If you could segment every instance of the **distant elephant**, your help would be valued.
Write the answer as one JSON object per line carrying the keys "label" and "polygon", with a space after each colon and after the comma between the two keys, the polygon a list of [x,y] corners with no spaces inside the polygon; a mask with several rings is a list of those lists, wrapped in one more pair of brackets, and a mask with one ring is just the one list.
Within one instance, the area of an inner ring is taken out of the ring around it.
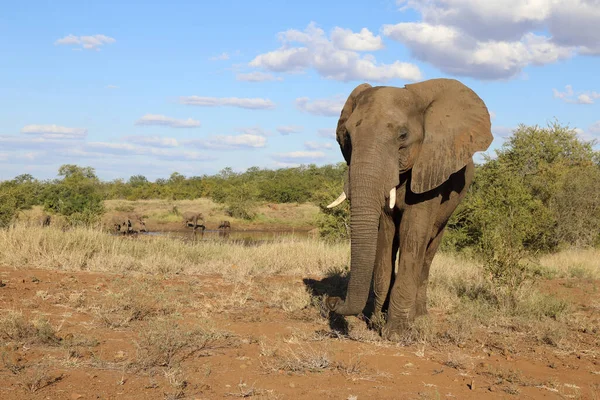
{"label": "distant elephant", "polygon": [[47,214],[43,214],[40,218],[40,223],[42,227],[50,226],[51,220],[51,216]]}
{"label": "distant elephant", "polygon": [[195,229],[201,225],[204,226],[204,218],[203,213],[199,212],[184,212],[183,215],[183,224],[187,227],[191,227]]}
{"label": "distant elephant", "polygon": [[231,230],[231,226],[230,221],[226,220],[222,221],[221,220],[220,226],[219,224],[218,229],[227,229]]}
{"label": "distant elephant", "polygon": [[[133,213],[116,213],[112,218],[113,226],[116,232],[124,234],[128,234],[140,232],[147,232],[146,223],[143,217],[137,214]],[[133,229],[135,228],[134,223],[136,223],[138,229]]]}
{"label": "distant elephant", "polygon": [[[416,316],[426,314],[427,290],[430,265],[441,241],[447,221],[465,195],[473,180],[474,168],[472,157],[475,152],[487,150],[492,141],[490,116],[486,106],[476,93],[458,81],[451,79],[434,79],[401,87],[373,87],[368,84],[361,84],[352,91],[341,112],[337,127],[336,136],[342,153],[349,167],[343,194],[328,207],[332,207],[349,198],[351,214],[351,255],[350,278],[345,298],[327,297],[326,304],[331,311],[341,315],[356,315],[362,312],[367,302],[372,278],[375,298],[375,313],[387,311],[387,318],[381,334],[387,338],[406,330]],[[398,268],[393,268],[398,249]]]}

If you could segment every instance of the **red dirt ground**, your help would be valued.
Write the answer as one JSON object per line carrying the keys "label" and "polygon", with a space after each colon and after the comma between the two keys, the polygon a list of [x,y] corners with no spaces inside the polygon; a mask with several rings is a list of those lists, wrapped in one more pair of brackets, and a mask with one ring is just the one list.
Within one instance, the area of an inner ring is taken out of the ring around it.
{"label": "red dirt ground", "polygon": [[[139,317],[120,327],[110,327],[102,323],[95,310],[114,293],[137,284],[148,277],[77,272],[0,268],[0,311],[4,316],[11,310],[21,311],[28,321],[43,315],[57,331],[60,342],[48,345],[32,339],[21,341],[0,336],[0,399],[210,399],[233,398],[278,399],[519,399],[600,399],[600,374],[598,308],[600,297],[596,281],[547,281],[544,289],[574,302],[576,311],[591,316],[595,327],[583,331],[570,331],[581,345],[579,350],[562,351],[556,347],[519,339],[528,333],[517,332],[511,346],[502,346],[503,338],[496,331],[483,332],[465,345],[413,345],[405,347],[384,341],[359,341],[331,336],[327,322],[316,307],[286,311],[268,302],[269,292],[280,287],[303,287],[302,277],[254,278],[251,295],[243,297],[245,287],[218,277],[196,276],[152,278],[150,288],[163,294],[153,307],[164,301],[177,302],[178,306],[158,313],[180,316],[180,329],[204,328],[208,317],[217,330],[231,332],[233,336],[191,355],[180,366],[185,386],[169,382],[167,366],[157,365],[136,371],[131,365],[138,357],[135,344],[154,317]],[[290,372],[276,355],[290,354],[290,348],[303,360],[309,352],[326,353],[325,364]],[[138,296],[150,296],[154,293],[140,292]],[[81,303],[76,298],[83,293]]]}

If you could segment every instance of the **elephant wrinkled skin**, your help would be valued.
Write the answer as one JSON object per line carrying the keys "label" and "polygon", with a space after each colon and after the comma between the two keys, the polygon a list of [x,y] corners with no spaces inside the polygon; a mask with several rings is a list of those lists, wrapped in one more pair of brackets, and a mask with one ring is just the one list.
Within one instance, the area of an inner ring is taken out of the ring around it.
{"label": "elephant wrinkled skin", "polygon": [[[375,314],[384,311],[387,304],[387,319],[382,334],[388,338],[405,330],[416,316],[426,313],[426,296],[430,265],[440,243],[447,221],[465,195],[473,179],[474,168],[472,157],[475,152],[487,150],[492,141],[490,115],[483,101],[470,89],[458,81],[451,79],[433,79],[399,88],[393,87],[373,87],[367,83],[357,86],[349,96],[341,112],[336,133],[338,143],[349,168],[343,193],[331,206],[348,198],[351,209],[351,258],[350,279],[345,298],[329,297],[326,302],[330,310],[342,315],[356,315],[362,312],[366,304],[372,278],[375,297]],[[394,268],[398,251],[397,272]]]}

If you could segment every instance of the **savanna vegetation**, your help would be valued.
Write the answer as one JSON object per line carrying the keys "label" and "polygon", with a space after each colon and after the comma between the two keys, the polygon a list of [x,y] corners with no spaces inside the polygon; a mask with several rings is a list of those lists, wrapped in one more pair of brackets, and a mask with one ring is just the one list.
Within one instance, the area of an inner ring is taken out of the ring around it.
{"label": "savanna vegetation", "polygon": [[[462,398],[505,398],[506,394],[536,398],[554,393],[560,398],[591,398],[600,388],[594,381],[600,373],[600,290],[600,153],[568,127],[554,122],[545,127],[520,125],[496,153],[477,166],[474,184],[448,224],[442,249],[434,260],[430,275],[429,315],[418,319],[398,344],[385,341],[376,333],[380,322],[371,320],[374,331],[358,319],[329,316],[322,306],[323,296],[344,294],[349,264],[349,203],[330,210],[325,207],[342,192],[346,164],[266,170],[254,168],[238,174],[228,168],[213,176],[186,177],[174,172],[169,179],[151,182],[141,175],[108,182],[99,180],[92,168],[69,165],[60,167],[58,180],[40,181],[26,174],[0,184],[0,289],[5,284],[3,312],[0,317],[0,374],[10,388],[20,387],[26,398],[45,398],[52,388],[75,399],[102,390],[115,396],[142,393],[147,398],[223,397],[300,398],[313,396],[318,386],[356,397],[396,398],[398,381],[413,398],[439,398],[443,392]],[[215,221],[227,216],[244,221],[282,222],[284,213],[319,228],[320,238],[287,238],[250,246],[236,241],[207,240],[190,243],[146,234],[135,238],[108,235],[97,227],[106,213],[116,210],[151,215],[157,221],[176,221],[185,209],[213,209]],[[67,228],[31,226],[22,221],[32,207],[63,219]],[[61,381],[84,370],[86,388]],[[513,361],[527,358],[527,366]]]}

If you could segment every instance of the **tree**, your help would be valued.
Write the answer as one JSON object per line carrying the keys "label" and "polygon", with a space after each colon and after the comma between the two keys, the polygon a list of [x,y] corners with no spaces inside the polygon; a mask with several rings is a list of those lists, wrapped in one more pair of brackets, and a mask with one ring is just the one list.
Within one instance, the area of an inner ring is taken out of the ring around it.
{"label": "tree", "polygon": [[74,165],[62,165],[59,170],[59,174],[63,179],[57,181],[52,185],[47,188],[44,205],[45,210],[59,214],[64,215],[71,224],[78,225],[88,225],[97,222],[104,210],[102,193],[100,183],[92,167],[81,167]]}

